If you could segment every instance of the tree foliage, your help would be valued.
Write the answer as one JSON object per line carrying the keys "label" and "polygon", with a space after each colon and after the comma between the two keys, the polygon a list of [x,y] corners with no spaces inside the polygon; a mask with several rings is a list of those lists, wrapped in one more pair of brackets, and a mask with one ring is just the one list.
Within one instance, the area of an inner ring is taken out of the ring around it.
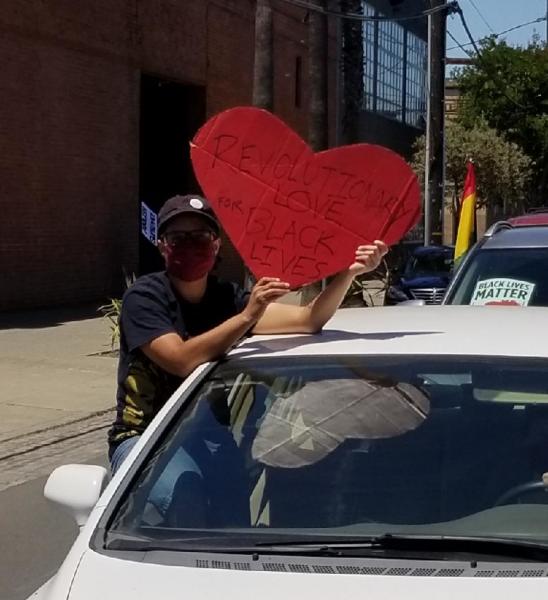
{"label": "tree foliage", "polygon": [[[454,200],[456,201],[462,192],[468,161],[473,159],[475,166],[477,185],[477,200],[479,206],[490,205],[503,207],[506,214],[515,214],[523,211],[531,179],[531,160],[520,148],[517,144],[508,141],[495,130],[480,122],[479,124],[469,129],[456,122],[449,122],[446,127],[445,144],[445,159],[446,181],[454,190]],[[421,136],[416,142],[412,164],[422,183],[424,179],[425,147],[425,137]]]}
{"label": "tree foliage", "polygon": [[464,69],[457,77],[462,94],[459,112],[459,122],[466,127],[472,127],[484,123],[504,134],[507,139],[519,145],[533,161],[533,185],[530,203],[548,203],[548,46],[535,41],[525,48],[508,46],[504,41],[498,42],[493,38],[484,42],[480,50],[480,57],[476,59],[473,65]]}

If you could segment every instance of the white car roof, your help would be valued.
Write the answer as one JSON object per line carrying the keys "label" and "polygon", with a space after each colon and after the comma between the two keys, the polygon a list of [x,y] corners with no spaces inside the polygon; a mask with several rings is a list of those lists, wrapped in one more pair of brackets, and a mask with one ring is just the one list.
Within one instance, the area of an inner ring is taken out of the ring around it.
{"label": "white car roof", "polygon": [[393,306],[385,307],[340,309],[324,328],[320,335],[283,335],[253,336],[247,339],[231,352],[231,356],[289,356],[343,354],[416,354],[538,357],[548,358],[548,345],[545,338],[548,327],[548,307],[462,306]]}

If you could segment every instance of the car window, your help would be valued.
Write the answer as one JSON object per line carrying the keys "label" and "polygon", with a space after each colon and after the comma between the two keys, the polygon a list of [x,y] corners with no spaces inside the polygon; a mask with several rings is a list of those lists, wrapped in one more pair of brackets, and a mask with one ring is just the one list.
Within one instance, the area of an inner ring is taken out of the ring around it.
{"label": "car window", "polygon": [[444,254],[442,255],[431,255],[415,256],[410,259],[406,267],[405,273],[405,277],[410,278],[424,276],[433,276],[448,275],[452,269],[453,263],[452,255],[448,254]]}
{"label": "car window", "polygon": [[[548,471],[548,366],[544,360],[479,357],[334,357],[231,359],[219,365],[190,397],[138,469],[111,519],[106,539],[121,544],[132,536],[147,540],[180,539],[207,545],[216,536],[266,535],[292,532],[358,532],[417,531],[471,535],[515,535],[548,540],[548,495],[541,482]],[[525,507],[508,518],[488,516],[507,504]],[[160,490],[170,500],[162,507],[153,500]],[[540,511],[542,527],[531,516],[533,510]],[[524,494],[518,486],[534,483]]]}
{"label": "car window", "polygon": [[448,300],[449,304],[509,304],[539,306],[548,306],[548,248],[522,248],[520,249],[504,249],[482,250],[475,254],[464,268]]}

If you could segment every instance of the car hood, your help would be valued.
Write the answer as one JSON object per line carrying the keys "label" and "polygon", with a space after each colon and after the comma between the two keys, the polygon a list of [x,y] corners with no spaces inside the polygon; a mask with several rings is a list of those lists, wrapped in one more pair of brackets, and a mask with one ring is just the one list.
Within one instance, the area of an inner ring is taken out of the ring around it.
{"label": "car hood", "polygon": [[[213,600],[275,600],[282,598],[298,598],[302,600],[331,600],[337,597],[345,599],[362,598],[401,600],[438,600],[442,598],[465,598],[469,600],[508,597],[540,597],[548,592],[548,577],[455,577],[401,576],[412,570],[410,561],[402,561],[408,568],[393,570],[394,575],[334,574],[328,558],[315,558],[309,573],[293,572],[288,568],[283,572],[237,570],[236,563],[231,565],[220,560],[216,563],[210,554],[208,564],[219,568],[203,568],[116,559],[87,550],[82,557],[71,585],[67,600],[119,600],[124,597],[133,600],[150,600],[158,598],[165,600],[202,600],[206,598]],[[284,558],[277,555],[271,559],[279,571]],[[396,561],[378,560],[382,567],[396,567]],[[438,569],[444,567],[450,575],[450,564],[437,562]],[[163,554],[163,563],[169,562],[169,554]],[[324,574],[317,573],[318,567],[323,567]],[[357,567],[354,572],[361,573]],[[245,562],[252,561],[246,557]]]}
{"label": "car hood", "polygon": [[427,277],[403,278],[401,281],[401,286],[407,288],[443,288],[447,287],[449,280],[448,276],[429,276]]}

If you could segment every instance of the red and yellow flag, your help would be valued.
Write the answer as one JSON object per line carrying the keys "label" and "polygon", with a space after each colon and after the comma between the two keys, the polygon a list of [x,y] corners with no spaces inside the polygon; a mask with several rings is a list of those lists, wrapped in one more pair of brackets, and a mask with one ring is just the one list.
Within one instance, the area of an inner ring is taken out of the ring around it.
{"label": "red and yellow flag", "polygon": [[454,258],[457,259],[461,256],[468,250],[472,243],[472,234],[474,230],[475,224],[476,196],[476,184],[474,166],[470,160],[468,166],[461,203],[460,214]]}

